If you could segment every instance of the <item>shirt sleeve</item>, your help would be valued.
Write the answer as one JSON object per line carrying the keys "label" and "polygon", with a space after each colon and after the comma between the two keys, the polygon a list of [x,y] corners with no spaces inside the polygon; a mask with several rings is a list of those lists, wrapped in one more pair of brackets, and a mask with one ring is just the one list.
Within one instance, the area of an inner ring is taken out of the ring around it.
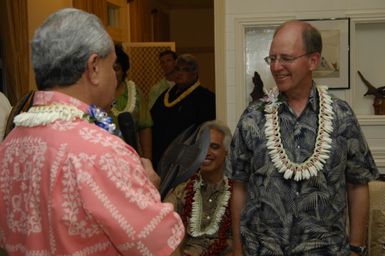
{"label": "shirt sleeve", "polygon": [[233,136],[227,161],[226,176],[232,179],[237,180],[244,182],[247,182],[249,179],[251,171],[251,160],[253,157],[253,152],[250,148],[252,145],[251,141],[255,140],[252,135],[251,131],[255,131],[256,126],[252,117],[247,116],[247,113],[244,113],[241,117],[239,122],[236,128]]}
{"label": "shirt sleeve", "polygon": [[134,152],[130,151],[131,155],[124,158],[115,156],[117,154],[109,153],[99,156],[95,165],[78,172],[78,188],[85,210],[89,212],[109,237],[111,241],[123,255],[170,255],[177,247],[183,238],[184,234],[184,228],[180,218],[173,210],[172,204],[168,203],[162,203],[158,192],[148,179],[138,157]]}
{"label": "shirt sleeve", "polygon": [[153,124],[152,119],[150,113],[148,109],[148,105],[144,97],[142,92],[138,86],[136,86],[137,94],[138,95],[136,103],[136,107],[137,107],[139,112],[138,127],[139,130],[147,128],[151,128]]}
{"label": "shirt sleeve", "polygon": [[343,133],[346,138],[348,154],[347,153],[346,174],[346,178],[348,182],[355,184],[365,184],[374,179],[378,177],[379,173],[368,145],[357,119],[354,113],[350,107],[347,103],[341,105],[343,115],[343,119],[342,126],[344,130]]}
{"label": "shirt sleeve", "polygon": [[170,191],[165,198],[164,201],[165,202],[173,204],[175,211],[180,214],[182,213],[184,205],[185,189],[187,182],[185,182],[178,185],[178,186]]}
{"label": "shirt sleeve", "polygon": [[156,84],[152,86],[148,94],[148,110],[150,111],[152,107],[156,101],[159,96],[161,95],[164,90],[168,88],[168,85],[167,85],[165,80],[163,79]]}

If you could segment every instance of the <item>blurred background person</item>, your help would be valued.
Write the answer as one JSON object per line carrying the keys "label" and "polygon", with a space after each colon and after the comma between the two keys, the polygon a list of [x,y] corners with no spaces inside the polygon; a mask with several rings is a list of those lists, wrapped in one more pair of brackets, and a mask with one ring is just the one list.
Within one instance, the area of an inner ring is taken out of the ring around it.
{"label": "blurred background person", "polygon": [[201,85],[198,76],[198,62],[192,55],[184,54],[178,57],[176,63],[176,84],[168,89],[160,95],[154,104],[150,112],[153,122],[152,134],[153,138],[152,143],[153,148],[152,159],[154,167],[156,168],[164,152],[173,140],[182,132],[193,125],[199,125],[206,121],[215,119],[215,94],[202,86]]}
{"label": "blurred background person", "polygon": [[160,66],[164,73],[164,78],[163,78],[156,84],[152,86],[148,95],[148,109],[150,110],[157,99],[164,91],[171,87],[175,85],[176,76],[176,72],[175,70],[177,55],[174,51],[170,50],[164,50],[166,51],[162,51],[159,55]]}
{"label": "blurred background person", "polygon": [[232,182],[224,176],[225,162],[228,152],[231,140],[231,131],[227,126],[216,120],[205,122],[200,129],[209,129],[210,135],[210,143],[206,157],[197,173],[187,181],[179,185],[168,194],[164,200],[173,204],[175,209],[181,216],[185,226],[185,237],[179,248],[173,255],[189,255],[193,256],[204,255],[232,255],[231,226],[231,216],[230,203],[232,191]]}
{"label": "blurred background person", "polygon": [[122,133],[125,132],[120,130],[127,127],[120,127],[118,120],[119,114],[126,112],[130,113],[134,122],[135,135],[138,143],[137,152],[143,157],[151,159],[152,155],[152,147],[151,128],[152,124],[151,117],[141,90],[134,82],[128,78],[128,72],[130,67],[129,56],[124,51],[121,45],[115,45],[116,61],[114,67],[118,84],[115,95],[116,95],[116,99],[111,111],[114,118],[114,122]]}
{"label": "blurred background person", "polygon": [[12,108],[12,107],[9,101],[5,95],[1,92],[0,93],[0,143],[2,142],[4,134],[8,116]]}

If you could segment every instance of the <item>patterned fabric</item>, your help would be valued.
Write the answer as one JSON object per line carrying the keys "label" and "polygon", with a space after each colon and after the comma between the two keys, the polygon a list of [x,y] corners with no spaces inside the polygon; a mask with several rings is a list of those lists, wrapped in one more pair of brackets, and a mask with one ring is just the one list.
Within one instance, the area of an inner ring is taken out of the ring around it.
{"label": "patterned fabric", "polygon": [[[136,152],[117,137],[98,127],[81,119],[69,121],[56,121],[46,126],[28,127],[15,127],[0,146],[1,167],[0,172],[0,247],[5,247],[9,255],[170,255],[183,238],[184,228],[179,216],[174,212],[171,204],[161,203],[159,193],[148,179]],[[34,105],[49,105],[55,103],[72,105],[85,112],[89,107],[78,100],[57,92],[35,92]]]}
{"label": "patterned fabric", "polygon": [[[284,179],[282,174],[278,173],[269,157],[266,145],[265,124],[265,117],[261,107],[262,102],[258,101],[247,108],[241,117],[235,132],[230,151],[230,162],[233,169],[226,174],[231,178],[245,182],[248,190],[245,208],[242,212],[241,223],[241,234],[246,255],[349,255],[348,239],[346,232],[346,211],[347,207],[346,190],[347,182],[358,184],[365,184],[378,176],[378,171],[375,165],[373,158],[353,112],[347,103],[332,96],[335,115],[333,122],[334,129],[331,135],[333,141],[330,156],[321,172],[315,177],[299,182]],[[282,137],[282,142],[290,160],[300,163],[304,161],[312,154],[317,133],[318,97],[314,85],[308,103],[300,117],[296,117],[285,100],[279,107],[280,126]]]}
{"label": "patterned fabric", "polygon": [[159,96],[166,90],[171,86],[172,86],[176,83],[175,82],[169,81],[164,78],[158,82],[158,83],[151,87],[150,91],[148,95],[148,108],[150,111],[152,107],[156,101]]}
{"label": "patterned fabric", "polygon": [[[224,182],[216,184],[210,184],[206,183],[201,187],[202,201],[202,229],[205,229],[210,223],[216,208],[215,204],[220,196],[225,190]],[[205,235],[198,237],[193,237],[190,232],[190,227],[186,227],[186,235],[181,247],[181,251],[187,250],[193,253],[193,255],[200,255],[218,238],[218,232],[212,235]],[[168,194],[164,200],[164,202],[168,202],[173,204],[176,212],[182,214],[184,210],[186,191],[186,185],[189,181],[180,184]],[[224,255],[231,251],[231,234],[228,234],[228,247],[219,255]]]}

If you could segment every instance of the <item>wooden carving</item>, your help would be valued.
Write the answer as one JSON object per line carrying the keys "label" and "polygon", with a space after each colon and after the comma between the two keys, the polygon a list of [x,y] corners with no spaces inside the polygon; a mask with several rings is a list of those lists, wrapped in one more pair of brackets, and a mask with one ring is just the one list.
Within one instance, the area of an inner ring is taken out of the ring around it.
{"label": "wooden carving", "polygon": [[385,86],[379,87],[377,88],[372,85],[369,81],[364,78],[360,71],[357,71],[358,74],[363,82],[367,87],[368,89],[364,96],[371,95],[375,96],[374,97],[373,103],[374,111],[376,115],[385,115]]}

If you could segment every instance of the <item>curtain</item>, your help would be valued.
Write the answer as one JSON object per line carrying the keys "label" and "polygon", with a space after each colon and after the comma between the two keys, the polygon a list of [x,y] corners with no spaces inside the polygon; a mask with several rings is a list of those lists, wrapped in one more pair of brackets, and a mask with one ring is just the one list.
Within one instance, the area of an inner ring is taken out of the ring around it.
{"label": "curtain", "polygon": [[3,61],[3,65],[5,73],[5,90],[8,98],[12,105],[25,94],[30,90],[29,85],[29,68],[30,64],[29,51],[28,28],[27,9],[27,0],[14,0],[10,1],[0,1],[0,27],[1,31],[0,36],[2,53],[1,54]]}

